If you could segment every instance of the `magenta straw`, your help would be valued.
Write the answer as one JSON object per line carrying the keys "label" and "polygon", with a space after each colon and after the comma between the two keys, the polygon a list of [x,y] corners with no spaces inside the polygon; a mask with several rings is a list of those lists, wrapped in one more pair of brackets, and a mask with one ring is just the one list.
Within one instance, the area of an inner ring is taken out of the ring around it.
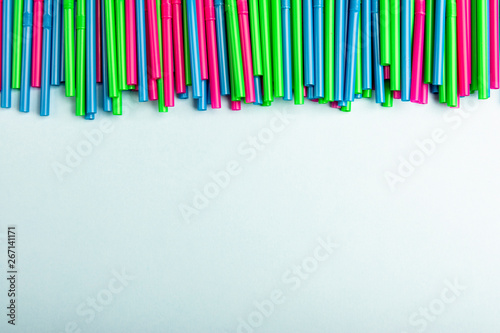
{"label": "magenta straw", "polygon": [[396,99],[401,99],[401,91],[393,91],[393,98]]}
{"label": "magenta straw", "polygon": [[237,0],[238,15],[240,31],[241,43],[242,54],[243,68],[244,79],[245,85],[245,95],[246,103],[251,103],[255,102],[255,92],[253,76],[253,68],[251,48],[251,44],[249,27],[248,6],[247,0]]}
{"label": "magenta straw", "polygon": [[338,101],[334,101],[330,103],[330,107],[333,108],[339,109],[342,108],[338,105]]}
{"label": "magenta straw", "polygon": [[424,84],[422,79],[421,89],[420,104],[428,104],[428,84]]}
{"label": "magenta straw", "polygon": [[470,70],[469,66],[470,62],[468,58],[469,57],[468,46],[467,37],[468,39],[467,28],[467,5],[466,0],[457,0],[457,28],[458,72],[458,92],[459,96],[468,96],[470,93],[470,86],[469,84],[470,80],[469,76],[470,74]]}
{"label": "magenta straw", "polygon": [[[147,67],[148,85],[148,95],[149,99],[154,101],[158,100],[158,93],[157,82],[152,73],[152,66],[150,65],[152,62],[151,58],[153,53],[151,49],[151,38],[146,38],[147,61],[148,65]],[[153,27],[149,24],[146,24],[146,36],[152,35],[150,29]],[[145,12],[145,17],[148,18],[149,11],[146,5]],[[145,0],[148,1],[150,0]]]}
{"label": "magenta straw", "polygon": [[415,0],[415,7],[414,29],[413,46],[413,56],[412,71],[411,86],[410,101],[418,104],[421,99],[423,88],[422,84],[423,80],[423,63],[424,43],[425,21],[425,0]]}
{"label": "magenta straw", "polygon": [[32,87],[41,87],[41,74],[42,52],[42,44],[43,22],[43,0],[34,0],[33,6],[33,25],[32,48],[32,55],[31,78],[31,83]]}
{"label": "magenta straw", "polygon": [[213,109],[217,109],[221,107],[220,77],[219,76],[218,59],[217,40],[215,18],[215,8],[213,0],[205,0],[205,16],[206,24],[207,46],[208,60],[209,72],[210,90],[211,106]]}
{"label": "magenta straw", "polygon": [[172,11],[170,0],[162,0],[162,16],[163,58],[163,70],[164,92],[164,103],[166,107],[174,107],[174,64],[172,44]]}
{"label": "magenta straw", "polygon": [[384,66],[384,79],[390,79],[390,66]]}
{"label": "magenta straw", "polygon": [[126,54],[127,76],[127,85],[138,85],[138,80],[137,58],[136,49],[137,42],[136,35],[136,23],[135,0],[125,0],[125,13],[126,21],[125,19],[126,39]]}
{"label": "magenta straw", "polygon": [[490,48],[490,85],[491,89],[500,89],[500,67],[499,32],[499,0],[490,0],[490,21]]}
{"label": "magenta straw", "polygon": [[161,78],[161,70],[159,50],[158,28],[157,15],[155,3],[155,0],[146,0],[146,24],[148,27],[147,40],[149,43],[150,55],[149,59],[152,61],[148,65],[151,69],[151,78],[155,80]]}
{"label": "magenta straw", "polygon": [[235,111],[240,110],[241,110],[241,101],[231,101],[231,110]]}
{"label": "magenta straw", "polygon": [[471,62],[472,53],[471,46],[471,0],[466,0],[466,14],[467,30],[466,28],[467,36],[467,40],[468,60],[468,65],[469,71],[468,75],[469,81],[469,85],[471,84],[472,80],[471,75],[472,77],[472,73],[471,71],[472,67]]}
{"label": "magenta straw", "polygon": [[208,72],[207,48],[206,43],[205,20],[204,15],[204,11],[203,0],[196,0],[197,28],[198,26],[198,37],[200,60],[200,64],[201,80],[208,80],[209,77]]}
{"label": "magenta straw", "polygon": [[173,38],[174,65],[175,83],[176,92],[179,94],[182,94],[186,92],[186,86],[184,54],[183,26],[182,17],[182,9],[181,0],[171,0],[172,10]]}

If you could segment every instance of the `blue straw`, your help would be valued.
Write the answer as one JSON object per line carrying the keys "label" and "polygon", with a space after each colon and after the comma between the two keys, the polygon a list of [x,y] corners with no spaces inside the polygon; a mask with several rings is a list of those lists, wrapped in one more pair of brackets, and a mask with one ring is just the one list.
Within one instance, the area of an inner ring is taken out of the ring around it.
{"label": "blue straw", "polygon": [[2,86],[0,106],[3,108],[11,108],[11,75],[12,47],[12,0],[3,0],[3,20],[2,43],[2,79],[1,77]]}
{"label": "blue straw", "polygon": [[31,71],[32,55],[31,57],[32,49],[32,24],[33,4],[33,0],[24,0],[23,21],[23,37],[22,60],[21,85],[20,90],[20,111],[25,112],[29,112],[30,104]]}
{"label": "blue straw", "polygon": [[96,71],[96,5],[95,0],[87,0],[86,3],[86,54],[86,114],[94,114],[97,112]]}
{"label": "blue straw", "polygon": [[102,75],[103,85],[102,83],[103,91],[103,111],[112,111],[112,98],[109,97],[109,90],[107,60],[107,47],[106,32],[106,28],[104,10],[105,6],[104,5],[105,0],[101,0],[101,11],[102,13],[101,17],[102,53]]}
{"label": "blue straw", "polygon": [[431,84],[430,87],[430,92],[434,94],[435,94],[439,93],[439,86]]}
{"label": "blue straw", "polygon": [[52,26],[52,37],[51,68],[50,76],[51,74],[50,84],[56,86],[60,85],[60,58],[61,54],[60,49],[61,44],[60,43],[62,28],[61,24],[62,22],[62,17],[61,6],[62,0],[53,0],[52,19],[53,19]]}
{"label": "blue straw", "polygon": [[198,111],[206,111],[207,109],[207,80],[201,80],[201,96],[197,99]]}
{"label": "blue straw", "polygon": [[372,0],[371,4],[372,20],[372,37],[373,59],[374,75],[375,91],[375,95],[376,103],[385,103],[385,98],[384,75],[383,66],[381,65],[380,46],[379,4],[379,0]]}
{"label": "blue straw", "polygon": [[60,42],[60,77],[59,81],[62,82],[66,81],[65,80],[65,60],[64,39],[64,35],[63,31],[64,24],[63,5],[63,1],[61,1],[60,4],[60,16],[61,18],[60,23],[61,27]]}
{"label": "blue straw", "polygon": [[323,0],[314,0],[313,6],[314,6],[314,50],[314,68],[315,72],[314,79],[314,94],[315,98],[324,98],[324,26],[323,9],[324,7]]}
{"label": "blue straw", "polygon": [[335,47],[334,58],[334,101],[340,101],[343,99],[344,89],[345,43],[345,33],[346,29],[345,25],[346,15],[345,17],[347,2],[347,0],[335,0],[335,27],[334,43]]}
{"label": "blue straw", "polygon": [[361,5],[361,18],[362,40],[362,90],[368,90],[372,89],[372,78],[371,37],[371,0],[362,0]]}
{"label": "blue straw", "polygon": [[354,96],[357,59],[358,39],[359,16],[360,8],[360,0],[351,0],[349,6],[348,35],[347,40],[346,61],[346,67],[344,89],[344,101],[354,101]]}
{"label": "blue straw", "polygon": [[188,99],[189,97],[188,88],[186,85],[186,91],[187,92],[178,94],[178,98],[181,99]]}
{"label": "blue straw", "polygon": [[221,95],[223,96],[230,95],[230,84],[228,63],[227,46],[226,31],[226,27],[224,11],[224,0],[215,0],[216,31],[217,35],[218,61],[219,65],[220,85]]}
{"label": "blue straw", "polygon": [[292,87],[292,73],[291,38],[291,30],[290,7],[290,0],[281,0],[282,16],[282,30],[283,38],[282,42],[283,48],[283,62],[284,92],[283,100],[292,100],[293,96]]}
{"label": "blue straw", "polygon": [[210,83],[211,82],[207,81],[207,105],[211,105],[211,98],[210,87]]}
{"label": "blue straw", "polygon": [[254,76],[254,80],[255,96],[256,101],[252,104],[257,105],[262,105],[263,101],[262,91],[261,78],[260,76]]}
{"label": "blue straw", "polygon": [[50,111],[50,85],[51,51],[51,39],[52,31],[51,33],[52,23],[52,0],[44,0],[43,5],[43,31],[42,54],[42,62],[41,85],[40,110],[40,116],[48,116]]}
{"label": "blue straw", "polygon": [[318,98],[315,95],[315,87],[313,86],[308,86],[310,87],[306,87],[306,93],[307,99],[312,100]]}
{"label": "blue straw", "polygon": [[362,94],[355,94],[354,97],[356,99],[361,99],[362,98]]}
{"label": "blue straw", "polygon": [[136,0],[136,23],[137,45],[138,78],[138,86],[139,102],[144,102],[148,101],[148,92],[147,63],[145,21],[145,11],[144,0]]}
{"label": "blue straw", "polygon": [[200,67],[200,62],[199,47],[198,38],[197,17],[195,0],[186,0],[188,26],[189,42],[190,54],[191,72],[192,78],[193,98],[196,99],[202,97],[202,87]]}
{"label": "blue straw", "polygon": [[401,49],[401,101],[410,101],[411,83],[411,74],[412,44],[411,17],[411,0],[402,0],[401,7],[401,38],[402,42]]}
{"label": "blue straw", "polygon": [[314,50],[313,45],[314,41],[313,24],[313,7],[312,0],[303,0],[303,44],[304,78],[304,86],[313,86],[315,82],[314,73]]}
{"label": "blue straw", "polygon": [[443,85],[443,70],[445,35],[445,28],[446,0],[436,0],[435,5],[435,24],[434,47],[433,72],[433,78],[432,83],[435,85]]}

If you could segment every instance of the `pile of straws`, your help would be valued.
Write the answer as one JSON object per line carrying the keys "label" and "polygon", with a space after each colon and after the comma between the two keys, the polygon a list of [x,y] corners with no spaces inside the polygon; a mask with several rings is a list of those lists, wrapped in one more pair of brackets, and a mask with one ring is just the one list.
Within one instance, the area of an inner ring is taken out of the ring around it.
{"label": "pile of straws", "polygon": [[221,107],[221,96],[230,96],[232,110],[241,110],[241,101],[269,107],[276,97],[302,104],[305,98],[348,111],[354,99],[375,97],[375,102],[392,107],[394,98],[423,104],[428,102],[428,92],[439,94],[439,101],[451,107],[459,107],[459,98],[477,91],[480,99],[489,98],[491,88],[500,88],[499,43],[499,0],[438,0],[375,0],[207,0],[76,0],[76,11],[74,0],[3,0],[1,56],[1,108],[11,108],[11,88],[20,89],[20,110],[28,113],[30,106],[30,87],[41,88],[40,115],[50,115],[50,86],[64,83],[66,96],[76,98],[76,115],[94,120],[98,105],[97,84],[102,83],[102,108],[120,116],[122,112],[122,92],[129,90],[138,91],[139,101],[157,100],[159,111],[164,112],[174,105],[174,98],[187,99],[189,85],[199,110]]}

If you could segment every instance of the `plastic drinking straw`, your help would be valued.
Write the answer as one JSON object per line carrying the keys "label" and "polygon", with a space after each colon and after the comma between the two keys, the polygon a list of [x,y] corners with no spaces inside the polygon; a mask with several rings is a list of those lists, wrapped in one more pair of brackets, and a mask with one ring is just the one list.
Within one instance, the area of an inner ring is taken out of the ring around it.
{"label": "plastic drinking straw", "polygon": [[64,30],[63,28],[64,36],[64,44],[65,76],[65,93],[67,97],[75,96],[75,51],[74,28],[74,0],[63,0],[63,16]]}
{"label": "plastic drinking straw", "polygon": [[245,86],[245,97],[246,103],[255,103],[255,89],[253,79],[253,63],[251,45],[250,31],[249,26],[248,9],[248,5],[247,0],[237,0],[238,16],[241,41],[241,46],[243,66],[243,70]]}
{"label": "plastic drinking straw", "polygon": [[477,0],[477,37],[478,67],[478,99],[485,99],[489,97],[489,87],[488,68],[489,64],[488,59],[488,53],[489,41],[487,35],[488,35],[487,12],[487,0]]}
{"label": "plastic drinking straw", "polygon": [[[127,84],[127,71],[126,48],[126,38],[125,15],[125,4],[124,0],[115,0],[115,21],[116,27],[115,34],[116,48],[117,70],[117,79],[118,89],[123,90],[127,90],[130,88]],[[153,16],[155,16],[155,11],[153,6]],[[151,1],[153,0],[146,0],[146,4]],[[148,16],[148,22],[150,19]]]}
{"label": "plastic drinking straw", "polygon": [[325,0],[325,9],[324,18],[325,22],[324,27],[325,34],[324,35],[324,98],[320,99],[320,103],[325,103],[329,101],[334,101],[334,40],[335,36],[334,31],[334,27],[335,7],[334,0]]}
{"label": "plastic drinking straw", "polygon": [[12,52],[12,88],[16,89],[20,89],[21,73],[21,68],[22,46],[22,38],[23,4],[23,0],[14,0],[13,7],[13,29]]}
{"label": "plastic drinking straw", "polygon": [[422,87],[421,89],[422,93],[420,101],[420,104],[428,104],[428,84],[424,84],[422,81]]}
{"label": "plastic drinking straw", "polygon": [[207,105],[211,105],[210,86],[210,82],[208,82],[207,87]]}
{"label": "plastic drinking straw", "polygon": [[[137,52],[138,76],[138,81],[139,102],[144,102],[148,101],[148,92],[147,69],[147,58],[146,35],[145,12],[144,0],[136,0],[136,26]],[[109,79],[111,83],[111,70],[109,70]],[[106,23],[107,29],[109,29],[108,22],[107,20]],[[109,53],[109,42],[107,52]],[[114,97],[111,94],[110,92],[110,97]],[[116,72],[116,66],[115,68],[115,74]]]}
{"label": "plastic drinking straw", "polygon": [[343,101],[354,101],[355,88],[356,66],[358,43],[359,14],[360,8],[360,0],[351,0],[349,4],[348,34],[347,38],[345,68],[345,75],[344,90]]}
{"label": "plastic drinking straw", "polygon": [[[2,11],[2,13],[0,16],[0,44],[3,46],[3,0],[0,0],[0,7]],[[1,47],[0,48],[0,89],[1,91],[2,81],[2,72],[3,54],[2,56],[3,51],[3,47]]]}
{"label": "plastic drinking straw", "polygon": [[469,79],[469,86],[470,84],[472,79],[471,78],[471,0],[465,0],[466,2],[466,14],[467,24],[466,28],[467,38],[468,61],[468,65],[469,71],[468,75]]}
{"label": "plastic drinking straw", "polygon": [[23,18],[23,37],[22,60],[21,85],[20,88],[20,111],[25,112],[29,112],[30,104],[30,90],[31,68],[31,48],[32,26],[32,21],[30,18],[32,14],[33,8],[33,0],[24,0]]}
{"label": "plastic drinking straw", "polygon": [[262,52],[261,45],[260,29],[259,6],[259,0],[248,0],[249,20],[250,28],[251,44],[254,76],[262,76],[263,74]]}
{"label": "plastic drinking straw", "polygon": [[117,97],[112,98],[112,109],[113,115],[122,115],[122,91],[118,90],[117,93]]}
{"label": "plastic drinking straw", "polygon": [[470,92],[472,93],[478,90],[478,60],[477,37],[477,0],[471,0],[471,30],[470,28],[471,34],[471,79]]}
{"label": "plastic drinking straw", "polygon": [[136,33],[137,29],[136,24],[136,12],[134,0],[125,0],[124,3],[125,10],[125,14],[126,48],[126,79],[127,85],[138,85],[138,80],[137,73],[138,75],[137,58],[137,37]]}
{"label": "plastic drinking straw", "polygon": [[[229,73],[230,81],[229,79],[230,85],[230,95],[231,101],[240,101],[240,97],[236,94],[235,83],[235,75],[236,75],[234,63],[234,55],[233,57],[234,50],[230,47],[232,43],[229,43],[229,46],[227,50],[228,54],[228,59]],[[228,17],[229,21],[232,18]]]}
{"label": "plastic drinking straw", "polygon": [[[412,35],[413,37],[411,26],[411,0],[402,0],[401,7],[402,12],[401,13],[401,39],[402,43],[401,48],[401,101],[410,101],[411,75],[411,49]],[[428,51],[428,49],[424,47],[424,52]],[[428,32],[426,29],[426,33]],[[432,69],[431,72],[432,75]]]}
{"label": "plastic drinking straw", "polygon": [[390,79],[390,66],[388,65],[389,66],[384,66],[384,79]]}
{"label": "plastic drinking straw", "polygon": [[391,14],[390,23],[390,49],[391,53],[390,58],[390,65],[391,73],[390,84],[391,90],[401,90],[401,47],[400,42],[401,38],[400,33],[400,0],[390,0],[391,9],[390,16]]}
{"label": "plastic drinking straw", "polygon": [[346,0],[339,0],[335,2],[335,41],[334,64],[334,100],[338,101],[342,100],[344,91],[344,83],[345,49],[345,31],[346,27],[345,18],[346,4],[347,6]]}
{"label": "plastic drinking straw", "polygon": [[45,0],[44,3],[43,23],[42,46],[42,60],[41,87],[40,110],[40,116],[48,116],[50,111],[50,82],[51,74],[50,76],[51,68],[51,46],[52,30],[51,32],[52,24],[52,13],[53,7],[52,0]]}
{"label": "plastic drinking straw", "polygon": [[[496,89],[500,88],[500,56],[499,31],[500,27],[499,22],[499,0],[490,0],[489,4],[490,8],[490,17],[489,15],[490,28],[490,85],[492,89]],[[461,2],[465,2],[465,0],[461,0]],[[460,19],[456,21],[460,23]],[[460,74],[459,79],[460,81]],[[459,45],[460,48],[460,42]]]}
{"label": "plastic drinking straw", "polygon": [[373,57],[374,79],[374,83],[376,103],[385,103],[385,92],[384,79],[383,66],[381,65],[380,54],[380,36],[379,13],[379,4],[378,0],[371,0],[371,15],[372,41]]}
{"label": "plastic drinking straw", "polygon": [[41,75],[42,46],[43,14],[43,0],[34,0],[33,27],[32,52],[32,72],[31,85],[34,87],[40,87]]}
{"label": "plastic drinking straw", "polygon": [[[108,64],[107,63],[108,72],[109,97],[113,98],[118,97],[118,93],[117,70],[116,49],[115,28],[115,17],[114,15],[115,11],[114,0],[103,0],[105,3],[105,13],[104,11],[106,30],[106,41]],[[139,86],[139,96],[141,96],[141,91]],[[140,2],[144,0],[136,0]]]}
{"label": "plastic drinking straw", "polygon": [[426,20],[425,29],[424,52],[424,83],[430,84],[432,83],[433,65],[434,39],[434,24],[435,20],[434,13],[434,8],[435,0],[426,0]]}
{"label": "plastic drinking straw", "polygon": [[281,2],[277,0],[267,0],[268,2],[271,1],[271,18],[272,42],[273,72],[274,93],[275,97],[284,97],[284,81],[283,58],[282,24],[281,11]]}
{"label": "plastic drinking straw", "polygon": [[[168,21],[170,21],[168,25],[169,29],[168,34],[170,36],[169,40],[170,50],[169,56],[171,60],[171,75],[168,79],[163,76],[157,80],[158,94],[158,112],[168,112],[168,109],[166,105],[165,84],[166,80],[171,80],[172,100],[172,106],[174,103],[174,85],[173,62],[172,41],[172,19],[171,5],[170,0],[166,0],[169,8],[165,10],[166,13],[169,17]],[[156,7],[156,11],[158,26],[159,27],[158,32],[159,50],[160,60],[164,59],[163,56],[163,45],[167,42],[163,38],[163,33],[161,28],[163,27],[162,10],[163,2],[159,1],[155,1]],[[163,75],[164,67],[165,65],[160,61],[160,67]]]}
{"label": "plastic drinking straw", "polygon": [[431,83],[430,87],[430,91],[432,94],[436,94],[439,93],[439,86],[433,85]]}
{"label": "plastic drinking straw", "polygon": [[425,0],[415,0],[415,19],[413,43],[413,52],[411,86],[411,93],[410,98],[411,102],[418,103],[421,96],[423,77],[423,55],[425,28],[425,13],[426,5]]}
{"label": "plastic drinking straw", "polygon": [[240,110],[241,110],[241,102],[239,101],[231,101],[231,110],[235,111]]}
{"label": "plastic drinking straw", "polygon": [[303,53],[304,61],[304,84],[307,88],[307,86],[313,86],[315,82],[314,61],[314,49],[313,42],[314,44],[313,19],[313,0],[303,0],[302,4],[303,6],[303,37],[304,49]]}
{"label": "plastic drinking straw", "polygon": [[[468,96],[470,89],[470,77],[469,56],[467,42],[467,5],[466,0],[459,0],[456,4],[456,17],[455,19],[456,23],[455,30],[457,34],[457,44],[458,50],[457,54],[458,58],[458,96]],[[499,46],[497,42],[497,47]]]}
{"label": "plastic drinking straw", "polygon": [[59,9],[61,5],[62,0],[54,0],[50,2],[52,2],[53,8],[51,9],[52,13],[51,40],[51,46],[50,73],[50,84],[56,86],[60,84],[60,71],[61,69],[60,64],[61,58],[60,45],[60,37],[62,33],[62,18],[61,13]]}
{"label": "plastic drinking straw", "polygon": [[[157,101],[159,96],[158,95],[158,88],[157,79],[153,77],[152,66],[149,66],[152,62],[152,54],[153,52],[151,46],[151,39],[146,39],[147,56],[148,62],[148,94],[150,100]],[[153,28],[151,24],[146,24],[146,36],[151,36],[152,33],[149,31]],[[148,18],[149,12],[148,6],[146,6],[145,11],[145,17]],[[156,14],[156,9],[155,12]]]}
{"label": "plastic drinking straw", "polygon": [[281,0],[282,10],[281,16],[282,20],[282,31],[283,35],[282,39],[283,43],[282,50],[283,48],[283,70],[284,92],[284,100],[292,100],[293,96],[292,73],[292,45],[291,47],[292,39],[291,35],[290,10],[290,0]]}
{"label": "plastic drinking straw", "polygon": [[175,70],[174,71],[175,88],[177,93],[183,93],[186,91],[184,55],[184,49],[182,13],[182,7],[181,0],[174,0],[171,2],[172,10],[173,40],[174,66]]}
{"label": "plastic drinking straw", "polygon": [[[293,79],[294,91],[297,92],[304,88],[304,83],[303,53],[302,26],[302,9],[301,0],[292,0],[291,17],[292,15],[292,52],[293,74]],[[304,103],[304,94],[294,93],[294,104],[299,105]]]}
{"label": "plastic drinking straw", "polygon": [[392,91],[393,95],[393,98],[396,99],[401,99],[401,91]]}
{"label": "plastic drinking straw", "polygon": [[380,17],[380,33],[381,53],[381,57],[382,65],[386,66],[390,65],[391,60],[391,45],[394,41],[391,40],[391,29],[390,22],[392,18],[391,12],[391,0],[381,0],[379,13]]}
{"label": "plastic drinking straw", "polygon": [[160,43],[162,43],[162,48],[161,50],[163,62],[163,77],[164,99],[164,106],[169,107],[174,106],[174,62],[173,55],[172,26],[172,8],[170,0],[161,0],[161,23],[162,29]]}
{"label": "plastic drinking straw", "polygon": [[254,81],[255,93],[256,99],[254,103],[256,105],[262,105],[263,103],[262,97],[262,93],[261,76],[254,76]]}
{"label": "plastic drinking straw", "polygon": [[208,92],[207,86],[208,80],[202,80],[201,83],[202,88],[202,92],[201,96],[197,101],[197,105],[198,111],[205,111],[207,110],[207,106],[208,98],[207,100]]}
{"label": "plastic drinking straw", "polygon": [[363,90],[362,97],[365,98],[371,98],[372,94],[372,90],[370,89],[366,90]]}
{"label": "plastic drinking straw", "polygon": [[217,43],[218,64],[220,81],[220,85],[221,95],[225,96],[230,94],[229,70],[228,63],[227,47],[226,30],[226,25],[224,11],[224,0],[216,0],[214,4],[215,6],[215,11],[216,21],[215,19],[217,38],[216,37]]}
{"label": "plastic drinking straw", "polygon": [[200,98],[202,93],[201,88],[200,58],[199,51],[199,47],[198,38],[196,7],[195,0],[186,0],[187,12],[187,16],[189,35],[189,41],[191,73],[191,78],[193,89],[193,98],[195,99]]}
{"label": "plastic drinking straw", "polygon": [[192,84],[191,65],[190,60],[189,39],[187,12],[187,6],[186,1],[182,1],[183,19],[183,28],[184,50],[184,57],[186,88],[186,92],[178,94],[179,98],[183,99],[184,98],[188,98],[188,91],[187,86],[191,86]]}
{"label": "plastic drinking straw", "polygon": [[85,55],[86,57],[86,11],[85,13],[86,5],[86,0],[77,0],[76,15],[76,34],[77,32],[76,41],[76,116],[85,116],[85,92],[86,70]]}
{"label": "plastic drinking straw", "polygon": [[324,98],[324,37],[323,0],[313,0],[313,33],[314,63],[314,92],[313,94],[315,98]]}
{"label": "plastic drinking straw", "polygon": [[[439,88],[439,102],[442,103],[447,103],[447,75],[444,75],[442,85],[438,86]],[[446,56],[447,51],[445,48],[444,53],[444,67],[445,69],[447,65],[446,63],[447,61]]]}
{"label": "plastic drinking straw", "polygon": [[447,0],[446,17],[446,77],[447,85],[446,87],[447,105],[451,107],[457,106],[458,97],[457,92],[458,85],[457,80],[457,9],[456,0]]}
{"label": "plastic drinking straw", "polygon": [[447,0],[435,0],[435,16],[434,49],[433,70],[433,74],[432,83],[435,85],[441,85],[443,77],[443,61],[444,57],[443,54],[444,50],[445,28],[446,1]]}
{"label": "plastic drinking straw", "polygon": [[232,57],[232,65],[234,68],[234,75],[230,76],[234,79],[234,90],[232,87],[230,91],[234,91],[234,95],[238,100],[243,97],[245,97],[245,90],[242,59],[242,53],[239,29],[238,24],[236,2],[235,0],[226,0],[226,11],[227,33],[229,44],[229,56]]}
{"label": "plastic drinking straw", "polygon": [[385,101],[386,102],[382,103],[382,107],[393,107],[393,100],[394,100],[392,92],[390,89],[390,80],[385,80]]}
{"label": "plastic drinking straw", "polygon": [[262,66],[262,71],[263,75],[262,79],[263,99],[263,104],[273,102],[273,83],[272,60],[272,45],[271,38],[270,15],[270,11],[269,0],[260,0],[259,3],[260,26],[261,40]]}
{"label": "plastic drinking straw", "polygon": [[196,6],[197,21],[198,35],[199,51],[200,57],[200,71],[202,80],[208,80],[208,62],[206,40],[205,24],[204,11],[204,5],[203,7],[204,0],[195,0]]}
{"label": "plastic drinking straw", "polygon": [[102,37],[101,28],[102,30],[101,19],[102,14],[101,9],[101,2],[104,0],[95,0],[95,22],[96,20],[95,27],[96,35],[95,40],[96,46],[95,44],[96,50],[96,82],[101,84],[102,80]]}
{"label": "plastic drinking straw", "polygon": [[2,75],[1,79],[2,83],[2,89],[0,105],[3,108],[11,108],[11,72],[12,42],[11,44],[12,36],[12,0],[4,0],[3,3],[2,38]]}
{"label": "plastic drinking straw", "polygon": [[[355,98],[356,99],[362,98],[362,90],[363,92],[362,85],[362,56],[361,25],[361,19],[358,19],[358,34],[356,58],[356,69],[355,74],[356,72],[355,86],[354,90]],[[361,15],[361,8],[360,11],[359,15]]]}
{"label": "plastic drinking straw", "polygon": [[[368,90],[372,88],[372,68],[371,61],[372,63],[371,46],[371,10],[370,8],[371,0],[362,0],[361,3],[361,30],[362,40],[361,44],[362,52],[362,86],[363,90]],[[410,0],[404,0],[402,8],[404,11],[404,2],[406,1],[409,5]],[[404,18],[404,13],[402,13],[402,18]],[[408,17],[409,20],[409,14]]]}
{"label": "plastic drinking straw", "polygon": [[209,72],[210,94],[210,104],[213,109],[217,109],[221,107],[220,79],[219,74],[218,61],[217,38],[215,8],[213,0],[205,0],[205,7],[206,32],[207,40],[207,48]]}
{"label": "plastic drinking straw", "polygon": [[86,114],[95,114],[97,110],[96,74],[96,0],[86,0],[86,27],[85,31],[86,49],[85,57],[86,63],[86,76],[85,80],[86,86],[85,92],[86,100]]}
{"label": "plastic drinking straw", "polygon": [[109,96],[108,73],[107,43],[106,38],[106,24],[104,12],[105,13],[104,0],[100,0],[101,10],[101,23],[102,45],[102,72],[103,104],[103,111],[112,111],[112,100]]}
{"label": "plastic drinking straw", "polygon": [[65,56],[64,37],[65,39],[64,32],[64,8],[63,6],[64,0],[60,2],[60,15],[61,19],[60,21],[61,29],[59,42],[60,44],[60,63],[59,61],[60,67],[60,71],[59,69],[60,77],[60,83],[64,83],[65,81]]}
{"label": "plastic drinking straw", "polygon": [[351,102],[346,102],[346,105],[341,107],[340,110],[344,112],[350,112],[351,110]]}

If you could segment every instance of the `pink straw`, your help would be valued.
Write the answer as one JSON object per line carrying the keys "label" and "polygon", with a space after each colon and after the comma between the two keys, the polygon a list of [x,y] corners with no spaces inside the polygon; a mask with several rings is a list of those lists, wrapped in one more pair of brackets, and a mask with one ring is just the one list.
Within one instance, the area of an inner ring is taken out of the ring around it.
{"label": "pink straw", "polygon": [[393,98],[396,99],[401,99],[401,91],[393,91]]}
{"label": "pink straw", "polygon": [[390,66],[384,66],[384,79],[390,79]]}
{"label": "pink straw", "polygon": [[468,60],[468,67],[469,71],[468,75],[469,81],[469,85],[471,84],[472,80],[471,75],[472,77],[471,67],[472,69],[471,62],[471,58],[472,54],[471,47],[471,0],[466,0],[466,12],[467,18],[466,16],[467,24],[466,32],[467,34],[467,40]]}
{"label": "pink straw", "polygon": [[217,42],[215,18],[215,9],[213,0],[205,0],[205,14],[206,26],[207,44],[208,60],[210,84],[211,108],[216,109],[221,108],[220,80],[219,76],[218,59]]}
{"label": "pink straw", "polygon": [[424,44],[425,22],[425,0],[415,0],[415,7],[414,29],[413,48],[413,56],[412,71],[410,100],[410,102],[418,103],[421,99],[423,87],[422,88],[423,76],[423,58]]}
{"label": "pink straw", "polygon": [[500,88],[500,70],[499,37],[499,0],[490,0],[490,49],[490,83],[491,89],[496,89]]}
{"label": "pink straw", "polygon": [[[3,15],[0,15],[0,79],[1,77],[2,71],[1,67],[2,61],[2,44],[3,46],[2,40],[3,30],[2,32],[3,22]],[[4,9],[3,8],[3,0],[0,0],[0,8]],[[1,90],[1,79],[0,81],[0,92]]]}
{"label": "pink straw", "polygon": [[205,22],[203,0],[196,0],[197,25],[198,29],[199,52],[200,56],[200,64],[201,80],[208,80],[209,77],[208,72],[207,48],[206,43]]}
{"label": "pink straw", "polygon": [[155,0],[146,0],[146,25],[148,26],[147,31],[147,40],[149,41],[150,55],[149,59],[151,60],[150,64],[151,70],[151,75],[152,79],[157,79],[161,78],[161,68],[159,52],[158,26],[156,8],[155,4]]}
{"label": "pink straw", "polygon": [[245,85],[245,95],[246,103],[251,103],[255,102],[255,92],[253,74],[253,66],[251,48],[251,44],[249,26],[248,9],[248,5],[247,0],[237,0],[238,15],[240,31],[241,43],[242,54],[243,68],[244,79]]}
{"label": "pink straw", "polygon": [[173,38],[173,44],[175,75],[175,82],[176,92],[179,94],[186,92],[185,75],[184,51],[183,32],[182,11],[181,0],[172,0],[172,4]]}
{"label": "pink straw", "polygon": [[458,66],[458,96],[467,96],[470,94],[469,77],[470,70],[469,65],[470,62],[468,58],[469,54],[468,52],[467,17],[466,0],[457,0],[457,34]]}
{"label": "pink straw", "polygon": [[125,0],[125,13],[126,21],[125,19],[126,39],[126,53],[127,75],[127,85],[137,85],[138,83],[137,55],[136,50],[137,41],[136,36],[136,17],[135,4],[134,0]]}
{"label": "pink straw", "polygon": [[[152,66],[148,66],[147,70],[148,80],[148,95],[150,100],[158,100],[158,93],[157,82],[155,78],[153,78],[152,73]],[[148,38],[146,38],[146,42],[147,60],[148,65],[151,64],[151,57],[153,52],[151,52],[151,40]],[[151,24],[146,24],[146,36],[150,35]],[[145,16],[148,17],[148,9],[146,6],[145,11]]]}
{"label": "pink straw", "polygon": [[231,101],[231,110],[235,111],[240,110],[241,110],[241,101]]}
{"label": "pink straw", "polygon": [[34,0],[33,9],[33,25],[32,48],[32,68],[31,83],[32,87],[41,87],[41,73],[42,51],[43,15],[43,0]]}
{"label": "pink straw", "polygon": [[101,12],[101,1],[105,1],[103,0],[95,0],[96,2],[96,82],[101,84],[102,80],[102,47],[101,22],[101,17],[104,13]]}
{"label": "pink straw", "polygon": [[332,108],[336,108],[339,109],[342,107],[338,106],[338,101],[334,101],[330,103],[330,107]]}
{"label": "pink straw", "polygon": [[170,0],[162,0],[162,16],[163,58],[164,98],[164,103],[166,107],[174,107],[174,72],[172,42],[172,11],[171,4]]}
{"label": "pink straw", "polygon": [[419,103],[422,104],[428,104],[428,84],[424,84],[422,80],[421,89],[421,97]]}

